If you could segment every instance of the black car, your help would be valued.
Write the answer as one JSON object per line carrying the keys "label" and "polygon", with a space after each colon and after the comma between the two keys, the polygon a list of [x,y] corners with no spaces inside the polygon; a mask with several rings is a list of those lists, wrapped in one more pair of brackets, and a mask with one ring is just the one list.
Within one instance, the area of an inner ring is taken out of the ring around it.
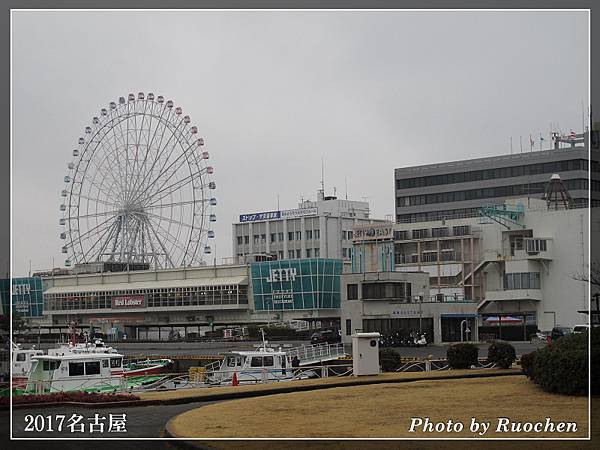
{"label": "black car", "polygon": [[341,342],[341,337],[338,331],[334,330],[326,330],[322,331],[318,331],[314,333],[311,337],[311,344],[315,345],[325,343],[331,344]]}
{"label": "black car", "polygon": [[551,334],[551,340],[554,341],[562,337],[573,333],[573,329],[569,327],[560,326],[556,326],[552,329]]}

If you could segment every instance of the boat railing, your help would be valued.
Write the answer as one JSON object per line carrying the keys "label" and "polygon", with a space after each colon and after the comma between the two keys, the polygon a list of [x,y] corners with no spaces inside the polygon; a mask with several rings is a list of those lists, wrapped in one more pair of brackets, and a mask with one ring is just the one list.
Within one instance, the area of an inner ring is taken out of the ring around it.
{"label": "boat railing", "polygon": [[204,388],[233,385],[234,373],[240,384],[264,384],[276,382],[349,376],[353,373],[353,367],[351,362],[347,363],[325,366],[321,365],[297,367],[275,368],[230,368],[213,371],[204,371],[196,373],[178,374],[165,374],[164,378],[148,384],[134,388],[133,391],[144,391],[167,390],[186,388]]}

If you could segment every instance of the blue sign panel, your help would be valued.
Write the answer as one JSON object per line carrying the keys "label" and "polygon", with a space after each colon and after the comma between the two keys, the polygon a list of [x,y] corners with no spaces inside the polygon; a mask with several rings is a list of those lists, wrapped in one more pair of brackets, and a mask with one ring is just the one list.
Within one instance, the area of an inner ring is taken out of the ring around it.
{"label": "blue sign panel", "polygon": [[340,276],[342,272],[342,260],[317,258],[315,259],[303,259],[268,261],[251,264],[252,285],[255,311],[277,310],[335,309],[340,308]]}
{"label": "blue sign panel", "polygon": [[38,277],[25,277],[21,278],[12,278],[12,300],[10,297],[10,279],[4,279],[0,280],[0,294],[2,302],[2,311],[3,315],[7,315],[12,305],[13,312],[24,318],[37,317],[42,316],[44,307],[42,278]]}
{"label": "blue sign panel", "polygon": [[240,215],[239,222],[250,222],[255,221],[270,220],[279,219],[281,216],[281,211],[271,211],[269,212],[263,212],[248,214]]}

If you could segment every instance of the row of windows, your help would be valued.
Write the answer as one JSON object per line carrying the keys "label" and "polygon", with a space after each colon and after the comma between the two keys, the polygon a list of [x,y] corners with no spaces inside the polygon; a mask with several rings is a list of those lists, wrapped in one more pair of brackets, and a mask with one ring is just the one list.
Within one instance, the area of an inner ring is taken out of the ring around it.
{"label": "row of windows", "polygon": [[[362,283],[362,299],[392,299],[405,300],[411,298],[411,283],[399,282],[380,282],[376,283]],[[348,300],[354,300],[359,299],[358,284],[347,284],[347,296]]]}
{"label": "row of windows", "polygon": [[[480,207],[475,207],[471,208],[465,208],[449,209],[426,212],[419,213],[399,214],[396,215],[396,223],[414,223],[432,221],[446,220],[460,218],[479,217],[479,213]],[[587,198],[574,198],[573,203],[579,207],[587,207],[590,203]],[[600,207],[600,200],[592,199],[591,204],[591,207]],[[541,199],[541,193],[539,196]]]}
{"label": "row of windows", "polygon": [[[320,257],[320,248],[316,248],[312,249],[308,248],[306,249],[305,250],[305,256],[306,258],[310,258],[314,257],[316,258]],[[295,250],[288,250],[288,259],[301,259],[302,257],[302,252],[299,248]]]}
{"label": "row of windows", "polygon": [[529,239],[525,240],[526,246],[526,252],[531,253],[536,253],[543,252],[547,251],[547,243],[546,239],[534,238],[536,239]]}
{"label": "row of windows", "polygon": [[[238,304],[248,304],[247,286],[231,286],[176,288],[157,290],[139,290],[127,291],[126,294],[135,295],[144,295],[147,308],[162,307],[193,306]],[[94,293],[76,294],[72,293],[62,294],[50,294],[45,296],[46,309],[55,311],[66,310],[111,309],[113,296],[123,295],[124,292],[92,292]]]}
{"label": "row of windows", "polygon": [[525,273],[506,273],[504,277],[504,289],[507,290],[530,289],[540,289],[540,272],[527,272]]}
{"label": "row of windows", "polygon": [[[314,230],[305,230],[305,239],[308,240],[316,239],[320,239],[320,232],[319,228]],[[277,233],[270,233],[269,239],[271,243],[278,242],[284,242],[284,236],[285,236],[283,232],[279,232]],[[291,231],[287,233],[288,241],[302,240],[302,231]],[[266,243],[267,239],[267,234],[254,234],[253,237],[253,243],[256,244],[262,243]],[[249,244],[250,237],[248,234],[243,236],[237,236],[237,245]]]}
{"label": "row of windows", "polygon": [[[428,251],[422,252],[421,262],[434,262],[441,261],[445,262],[458,261],[456,251],[453,249],[442,249],[439,254],[439,258],[437,251]],[[395,256],[395,264],[418,264],[418,254],[404,254],[397,253]]]}
{"label": "row of windows", "polygon": [[[540,193],[544,192],[547,182],[529,184],[493,187],[478,189],[428,194],[403,197],[397,197],[396,206],[401,207],[414,206],[428,204],[453,202],[489,198],[525,195],[532,193]],[[572,179],[563,181],[563,183],[568,190],[588,190],[588,179]]]}
{"label": "row of windows", "polygon": [[524,176],[549,173],[553,173],[577,170],[588,170],[588,161],[584,159],[574,159],[576,160],[558,161],[501,168],[479,170],[466,172],[453,173],[412,178],[396,180],[396,189],[403,189],[459,183],[465,183],[477,181]]}
{"label": "row of windows", "polygon": [[[431,237],[433,238],[438,237],[450,237],[450,231],[448,227],[437,227],[429,229],[416,229],[411,231],[407,230],[397,231],[394,232],[394,240],[405,240],[414,239],[425,239]],[[469,225],[464,225],[460,226],[452,226],[452,236],[466,236],[471,234],[471,230]]]}

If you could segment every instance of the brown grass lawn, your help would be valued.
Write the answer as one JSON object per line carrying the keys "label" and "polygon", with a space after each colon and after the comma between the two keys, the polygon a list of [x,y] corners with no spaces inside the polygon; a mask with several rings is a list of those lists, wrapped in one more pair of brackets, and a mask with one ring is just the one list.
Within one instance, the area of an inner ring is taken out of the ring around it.
{"label": "brown grass lawn", "polygon": [[[484,437],[508,438],[513,437],[586,437],[588,432],[587,413],[587,398],[565,396],[545,393],[523,376],[449,380],[427,380],[408,383],[388,384],[335,388],[325,390],[272,395],[267,397],[234,400],[206,406],[181,414],[170,422],[170,429],[174,434],[184,437],[238,437],[274,437],[345,438],[402,437],[407,438],[478,437],[467,429],[471,418],[492,423]],[[508,417],[514,422],[543,422],[549,416],[553,422],[577,422],[577,433],[495,433],[497,417]],[[437,433],[409,432],[411,417],[428,417],[434,422],[453,420],[465,423],[465,429],[460,433]],[[236,448],[233,442],[216,445],[217,448]],[[288,448],[285,441],[277,448]],[[471,448],[467,441],[462,448]]]}

